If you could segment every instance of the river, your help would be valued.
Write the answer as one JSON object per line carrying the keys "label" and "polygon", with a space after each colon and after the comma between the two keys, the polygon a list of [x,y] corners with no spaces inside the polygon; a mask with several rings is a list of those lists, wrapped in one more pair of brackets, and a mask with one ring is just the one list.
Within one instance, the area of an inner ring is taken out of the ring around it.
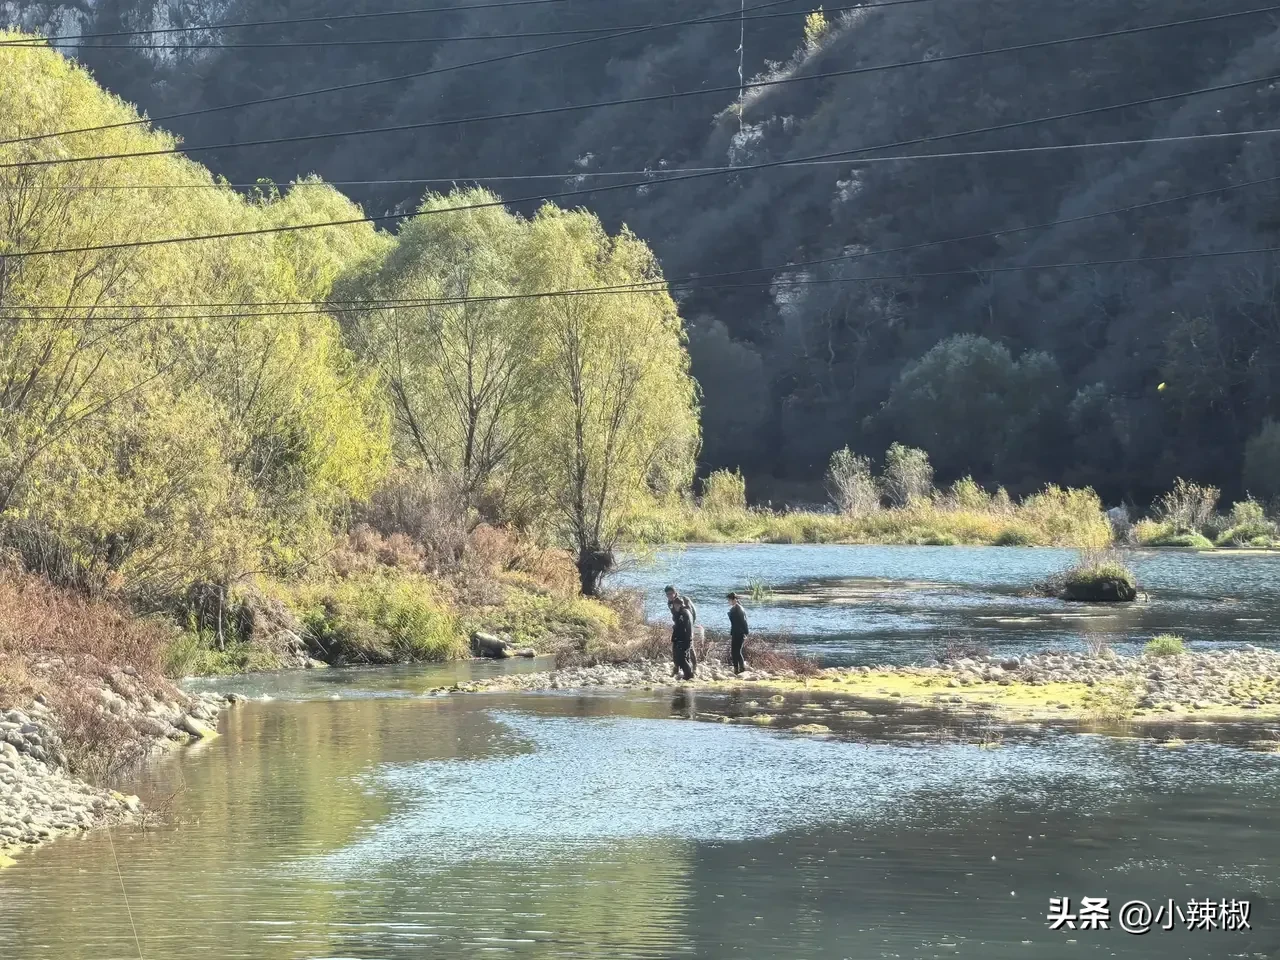
{"label": "river", "polygon": [[1213,644],[1243,644],[1280,648],[1280,555],[1137,550],[1127,558],[1147,596],[1145,602],[1125,605],[1084,605],[1025,595],[1027,587],[1072,564],[1078,555],[1070,550],[1011,548],[755,545],[751,546],[700,546],[662,552],[644,561],[630,560],[613,579],[614,585],[644,591],[650,618],[665,618],[662,587],[671,582],[697,601],[701,623],[727,629],[723,597],[728,590],[746,591],[754,582],[768,593],[761,600],[745,596],[753,630],[778,635],[829,665],[852,665],[917,662],[929,658],[947,639],[977,643],[1002,656],[1055,648],[1076,651],[1091,642],[1105,643],[1122,653],[1133,653],[1156,633],[1182,634],[1194,650]]}
{"label": "river", "polygon": [[[706,720],[733,713],[740,695],[693,690],[422,697],[424,689],[479,673],[540,666],[518,662],[388,670],[329,670],[221,682],[254,698],[226,714],[219,738],[154,762],[133,789],[168,813],[162,826],[111,830],[48,845],[0,872],[0,956],[6,960],[396,960],[493,956],[606,960],[682,957],[775,960],[1153,958],[1280,957],[1280,840],[1270,829],[1280,798],[1280,756],[1200,743],[1176,749],[1148,741],[1026,730],[982,746],[926,726],[877,722],[818,737]],[[887,551],[897,568],[833,548],[771,548],[690,550],[627,576],[646,583],[672,580],[707,598],[760,567],[778,591],[804,596],[853,576],[909,579],[926,598],[898,615],[957,625],[984,624],[990,604],[1023,605],[1011,592],[1022,571],[1057,562],[1045,551],[914,551]],[[1108,930],[1049,930],[1046,920],[1051,896],[1146,902],[1248,900],[1250,931],[1156,930],[1143,936]],[[1166,599],[1192,617],[1190,597],[1228,593],[1260,608],[1254,587],[1280,572],[1272,560],[1178,557],[1152,557],[1150,619]],[[872,641],[900,654],[925,649],[929,628],[885,622],[879,630],[831,630],[833,603],[807,599],[753,607],[755,619],[792,617],[811,647],[851,658]],[[1070,629],[987,627],[990,643],[1071,642]],[[839,607],[847,620],[890,600],[873,599]],[[1227,626],[1204,642],[1234,642]],[[1190,568],[1194,583],[1173,579]]]}

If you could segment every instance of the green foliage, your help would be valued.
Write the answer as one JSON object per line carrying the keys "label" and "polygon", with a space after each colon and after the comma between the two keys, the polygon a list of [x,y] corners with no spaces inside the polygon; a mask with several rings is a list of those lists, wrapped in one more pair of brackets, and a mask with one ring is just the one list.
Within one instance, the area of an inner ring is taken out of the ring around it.
{"label": "green foliage", "polygon": [[619,627],[619,617],[613,609],[594,599],[512,588],[508,588],[500,605],[481,609],[468,616],[467,631],[480,630],[508,635],[517,647],[528,647],[547,653],[551,647],[570,643],[580,646],[594,644]]}
{"label": "green foliage", "polygon": [[1139,545],[1151,547],[1169,547],[1203,549],[1213,549],[1214,543],[1200,533],[1176,533],[1171,526],[1143,520],[1134,528]]}
{"label": "green foliage", "polygon": [[749,595],[754,602],[762,602],[768,599],[772,594],[771,589],[765,580],[758,576],[754,576],[749,580],[748,591]]}
{"label": "green foliage", "polygon": [[1280,422],[1268,419],[1257,434],[1249,439],[1245,447],[1243,471],[1243,477],[1246,488],[1253,494],[1268,499],[1280,496]]}
{"label": "green foliage", "polygon": [[846,515],[859,516],[881,508],[880,482],[873,476],[869,458],[856,455],[847,446],[832,454],[827,471],[827,489],[836,506]]}
{"label": "green foliage", "polygon": [[[648,496],[666,497],[688,486],[699,441],[696,384],[690,374],[682,322],[664,286],[657,285],[613,297],[545,297],[539,321],[547,396],[537,435],[541,451],[538,484],[562,539],[578,555],[584,591],[595,592],[603,569],[597,558],[616,544],[625,515]],[[567,212],[548,205],[533,219],[523,268],[541,290],[658,282],[662,275],[650,249],[627,230],[611,238],[594,215],[581,211]]]}
{"label": "green foliage", "polygon": [[954,482],[948,493],[947,499],[948,505],[958,510],[981,511],[989,509],[991,504],[991,499],[983,489],[969,475]]}
{"label": "green foliage", "polygon": [[462,655],[467,647],[457,616],[432,582],[421,576],[372,574],[327,584],[299,586],[295,600],[312,644],[330,660],[342,663],[385,663],[446,660]]}
{"label": "green foliage", "polygon": [[1180,655],[1186,652],[1185,642],[1180,636],[1168,634],[1162,634],[1156,636],[1144,645],[1143,652],[1146,657],[1156,658],[1169,657]]}
{"label": "green foliage", "polygon": [[1051,484],[1042,491],[1027,498],[1017,512],[1028,523],[1046,532],[1051,543],[1068,543],[1093,549],[1100,549],[1111,543],[1112,531],[1097,494],[1091,489],[1064,489]]}
{"label": "green foliage", "polygon": [[893,506],[904,507],[923,502],[929,498],[933,491],[933,470],[927,453],[923,450],[911,448],[895,442],[886,453],[882,485]]}
{"label": "green foliage", "polygon": [[804,32],[806,49],[811,51],[816,49],[829,32],[830,25],[820,5],[817,10],[810,13],[805,17]]}
{"label": "green foliage", "polygon": [[163,666],[165,675],[176,680],[191,676],[211,676],[280,670],[283,664],[279,657],[263,647],[245,642],[236,642],[219,649],[214,636],[207,632],[184,631],[170,643],[164,652]]}
{"label": "green foliage", "polygon": [[1043,354],[1029,354],[1016,363],[1003,345],[966,333],[939,342],[919,360],[906,366],[894,385],[884,412],[902,438],[928,448],[946,472],[975,469],[985,472],[1012,447],[1026,444],[1024,433],[1039,420],[1041,411],[1057,402],[1060,377],[1053,359]]}
{"label": "green foliage", "polygon": [[1174,533],[1203,533],[1214,516],[1220,493],[1217,487],[1197,484],[1177,477],[1172,490],[1164,494],[1157,500],[1154,511],[1158,520],[1171,528]]}
{"label": "green foliage", "polygon": [[711,473],[703,483],[701,506],[704,510],[721,513],[741,512],[747,510],[746,483],[740,471],[719,470]]}
{"label": "green foliage", "polygon": [[[385,466],[386,421],[373,380],[356,367],[332,318],[269,307],[218,320],[119,306],[134,303],[323,300],[343,261],[365,256],[386,242],[368,225],[353,225],[185,244],[122,248],[15,260],[0,278],[0,354],[0,525],[41,532],[100,582],[155,601],[199,580],[228,583],[250,570],[292,567],[316,551],[335,509],[370,490]],[[268,229],[285,223],[357,218],[360,210],[335,191],[313,180],[248,200],[214,183],[207,170],[176,156],[151,156],[101,169],[76,164],[0,170],[0,251],[126,243],[159,236]],[[111,153],[169,149],[174,138],[132,125],[138,114],[97,87],[87,73],[48,49],[0,47],[0,139],[13,139],[33,130],[118,125],[77,138],[78,153]],[[0,162],[36,160],[64,155],[58,140],[0,145]],[[78,186],[99,176],[124,189],[82,190]]]}

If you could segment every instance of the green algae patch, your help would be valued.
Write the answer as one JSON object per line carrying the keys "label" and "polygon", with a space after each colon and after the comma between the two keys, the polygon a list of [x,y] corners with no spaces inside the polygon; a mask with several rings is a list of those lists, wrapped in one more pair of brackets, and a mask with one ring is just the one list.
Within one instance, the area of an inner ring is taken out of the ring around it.
{"label": "green algae patch", "polygon": [[804,724],[792,728],[793,733],[820,734],[830,733],[831,729],[825,725],[817,724]]}
{"label": "green algae patch", "polygon": [[17,861],[9,857],[3,853],[0,853],[0,870],[17,865]]}
{"label": "green algae patch", "polygon": [[[1034,685],[1016,681],[979,681],[963,686],[946,674],[923,674],[876,671],[865,673],[852,671],[827,673],[820,677],[770,680],[764,683],[771,689],[819,695],[837,693],[868,700],[956,710],[976,710],[991,711],[1006,719],[1015,720],[1080,718],[1086,714],[1092,688],[1083,683],[1049,683]],[[777,705],[786,699],[776,694],[769,702]]]}

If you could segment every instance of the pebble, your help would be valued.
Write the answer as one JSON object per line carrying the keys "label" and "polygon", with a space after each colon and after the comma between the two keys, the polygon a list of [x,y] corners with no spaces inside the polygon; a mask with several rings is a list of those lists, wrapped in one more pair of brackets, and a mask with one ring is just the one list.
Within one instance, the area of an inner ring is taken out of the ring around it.
{"label": "pebble", "polygon": [[[24,708],[0,703],[0,862],[25,847],[104,824],[117,823],[142,815],[142,800],[99,789],[75,777],[68,768],[55,712],[42,694]],[[129,693],[125,697],[107,687],[98,687],[86,697],[131,727],[140,740],[154,748],[169,740],[191,741],[195,735],[193,727],[209,735],[220,711],[231,701],[214,695],[189,697],[164,682],[166,697],[181,700],[186,706],[164,705],[172,709],[158,709],[152,694],[136,689],[146,684],[141,680],[119,685]],[[137,673],[126,668],[121,675],[137,679]]]}

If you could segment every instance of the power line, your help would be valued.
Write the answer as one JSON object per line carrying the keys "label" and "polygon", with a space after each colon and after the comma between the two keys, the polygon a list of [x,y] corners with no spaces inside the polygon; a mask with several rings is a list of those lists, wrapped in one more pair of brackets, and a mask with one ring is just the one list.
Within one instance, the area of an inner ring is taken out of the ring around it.
{"label": "power line", "polygon": [[[1248,130],[1049,145],[989,149],[848,159],[797,161],[790,166],[839,166],[931,160],[976,158],[994,156],[1060,152],[1089,149],[1203,141],[1280,134],[1280,128],[1259,128]],[[721,166],[621,171],[610,171],[507,176],[503,177],[463,177],[402,180],[324,181],[304,182],[286,185],[290,190],[300,187],[333,187],[345,185],[394,185],[465,182],[479,183],[490,180],[534,180],[547,179],[572,180],[589,176],[615,176],[622,175],[651,177],[647,184],[662,183],[662,174],[709,173],[730,173],[749,168],[722,164]],[[70,185],[55,188],[61,190],[164,189],[170,187],[150,185]],[[214,182],[205,184],[177,185],[171,189],[250,189],[269,186],[265,183],[245,184],[223,184]],[[17,163],[0,165],[0,169],[46,164]]]}
{"label": "power line", "polygon": [[[693,286],[689,292],[705,290],[750,289],[911,280],[957,277],[971,277],[976,274],[988,274],[1155,263],[1280,253],[1280,246],[1213,251],[1123,258],[1000,266],[941,271],[889,274],[861,277],[781,278],[760,282]],[[155,320],[244,319],[289,316],[310,316],[337,313],[366,313],[423,306],[446,306],[505,301],[613,294],[626,295],[667,292],[673,281],[653,280],[628,285],[488,296],[427,298],[409,301],[373,303],[338,307],[246,313],[196,314],[154,317]],[[2,315],[0,320],[92,319],[106,321],[138,320],[135,316],[29,317]],[[19,307],[9,309],[32,309]]]}
{"label": "power line", "polygon": [[[974,234],[930,240],[904,245],[830,257],[678,278],[665,278],[645,284],[621,284],[587,289],[593,292],[624,291],[659,283],[665,286],[688,286],[708,280],[759,272],[789,271],[834,263],[860,260],[875,256],[906,252],[951,243],[970,242],[1122,215],[1159,206],[1220,195],[1237,190],[1280,182],[1278,175],[1138,203],[1082,215]],[[371,301],[330,300],[321,301],[251,301],[167,304],[111,304],[112,309],[189,309],[204,308],[318,306],[330,312],[336,307],[360,306]],[[434,303],[440,298],[377,298],[377,304],[413,306]],[[74,304],[61,306],[32,306],[21,309],[56,311],[71,309],[95,309],[96,305]],[[583,290],[566,290],[552,293],[573,294]],[[529,295],[512,295],[517,299]]]}
{"label": "power line", "polygon": [[1056,39],[932,58],[928,58],[745,83],[637,97],[470,117],[442,119],[397,125],[216,144],[161,148],[152,150],[0,163],[0,169],[48,166],[254,147],[411,131],[481,122],[504,121],[603,108],[657,102],[782,85],[881,72],[910,67],[927,66],[989,56],[1111,38],[1156,30],[1199,24],[1242,16],[1280,11],[1280,3],[1269,7],[1240,12],[1213,15],[1073,37]]}
{"label": "power line", "polygon": [[[436,7],[348,14],[341,14],[260,21],[245,21],[217,24],[197,25],[72,35],[56,39],[63,40],[83,40],[133,36],[167,35],[179,33],[315,23],[324,23],[357,20],[379,19],[403,16],[442,13],[470,12],[474,10],[504,8],[564,3],[570,0],[499,0],[472,5]],[[2,45],[22,45],[29,41],[5,41]]]}
{"label": "power line", "polygon": [[[285,94],[164,115],[153,118],[144,118],[69,130],[52,132],[0,141],[0,146],[97,131],[120,128],[208,114],[228,110],[288,101],[305,97],[346,91],[442,74],[474,66],[488,65],[533,55],[567,49],[598,42],[622,38],[654,30],[726,19],[730,14],[722,13],[700,18],[657,24],[610,34],[602,37],[593,37],[446,66],[400,75],[337,85],[289,94]],[[778,6],[795,0],[772,0],[748,9],[759,10]],[[931,0],[909,0],[909,2],[931,2]]]}
{"label": "power line", "polygon": [[[402,45],[408,44],[540,38],[604,33],[615,30],[648,28],[644,23],[583,28],[499,34],[482,34],[451,36],[361,39],[293,40],[265,42],[223,42],[155,44],[72,44],[71,40],[81,38],[35,37],[0,42],[0,47],[39,49],[72,46],[82,50],[135,50],[139,51],[180,50],[267,49]],[[687,24],[691,26],[739,23],[743,21],[768,20],[800,16],[798,11],[757,15],[728,19],[730,12],[723,14],[725,20],[703,21]],[[872,6],[896,6],[908,3],[932,2],[932,0],[887,0],[874,4],[857,4],[831,8],[832,13],[866,9]],[[461,10],[477,8],[454,8]]]}
{"label": "power line", "polygon": [[[639,187],[650,187],[720,175],[726,171],[719,170],[684,174],[666,179],[634,181],[504,200],[498,200],[408,214],[386,214],[307,224],[300,224],[182,237],[175,237],[30,251],[6,252],[5,258],[20,259],[24,257],[149,247],[169,244],[265,235],[304,230],[372,223],[430,215],[554,200]],[[776,160],[730,168],[732,172],[746,172],[902,147],[958,137],[997,132],[1051,122],[1230,90],[1252,85],[1280,80],[1278,74],[1120,103],[950,133],[937,134],[879,145],[847,149],[799,158]]]}
{"label": "power line", "polygon": [[[1280,127],[1235,131],[1062,144],[874,157],[796,161],[789,166],[857,166],[868,164],[949,159],[968,159],[995,156],[1061,152],[1089,149],[1204,141],[1280,134]],[[461,176],[413,179],[305,181],[285,185],[287,190],[311,187],[414,185],[441,183],[544,180],[573,180],[596,176],[653,176],[646,184],[662,183],[661,176],[665,174],[677,175],[689,173],[731,173],[743,170],[742,166],[722,165],[718,166],[616,171],[592,171],[500,176]],[[160,185],[149,184],[123,185],[84,184],[50,187],[64,192],[85,191],[216,189],[250,189],[279,186],[271,183],[212,183]]]}

